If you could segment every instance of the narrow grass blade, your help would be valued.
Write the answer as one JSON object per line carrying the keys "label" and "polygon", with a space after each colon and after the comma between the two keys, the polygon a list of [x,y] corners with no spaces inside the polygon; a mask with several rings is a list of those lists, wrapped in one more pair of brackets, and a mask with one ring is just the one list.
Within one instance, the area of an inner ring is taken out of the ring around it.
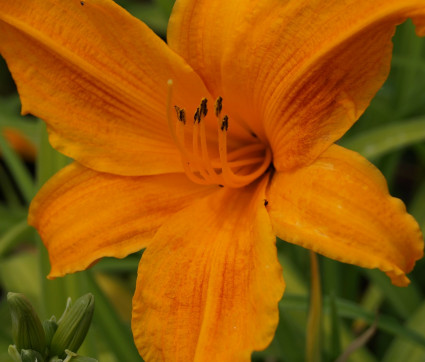
{"label": "narrow grass blade", "polygon": [[102,291],[99,287],[91,271],[87,271],[85,274],[88,285],[88,289],[93,293],[96,299],[96,307],[95,322],[99,327],[98,331],[111,350],[112,350],[120,361],[140,361],[141,359],[134,345],[131,331],[122,323],[113,307]]}
{"label": "narrow grass blade", "polygon": [[23,197],[28,204],[34,195],[34,182],[30,173],[22,160],[10,146],[1,133],[0,136],[0,147],[4,160],[12,175]]}
{"label": "narrow grass blade", "polygon": [[348,346],[344,352],[340,357],[336,359],[336,362],[347,362],[349,359],[352,353],[353,353],[358,349],[364,346],[372,337],[375,333],[377,324],[375,319],[375,322],[361,335],[357,338]]}
{"label": "narrow grass blade", "polygon": [[418,118],[385,125],[346,139],[342,140],[341,143],[344,147],[354,150],[360,153],[365,157],[369,159],[374,159],[387,153],[425,140],[425,118],[423,117]]}
{"label": "narrow grass blade", "polygon": [[400,288],[393,285],[385,274],[377,270],[363,269],[364,274],[377,286],[378,286],[383,293],[387,301],[393,306],[399,317],[404,319],[409,317],[410,314],[415,311],[422,301],[422,297],[420,292],[413,281],[407,288]]}
{"label": "narrow grass blade", "polygon": [[25,240],[25,236],[32,234],[32,231],[27,222],[26,218],[11,226],[0,238],[0,258],[5,256],[4,255],[8,252],[15,246],[24,240]]}
{"label": "narrow grass blade", "polygon": [[[425,335],[422,335],[398,322],[394,317],[384,314],[380,314],[378,322],[378,328],[392,335],[407,339],[416,344],[425,347]],[[362,308],[362,307],[350,301],[339,298],[337,298],[337,306],[340,317],[357,320],[358,319],[362,319],[371,324],[375,321],[375,314]],[[284,308],[286,310],[307,310],[308,306],[308,297],[291,295],[286,294]],[[329,299],[324,297],[324,313],[329,313]]]}
{"label": "narrow grass blade", "polygon": [[2,194],[4,195],[5,201],[7,206],[12,209],[18,208],[22,205],[21,204],[18,193],[17,192],[13,186],[13,184],[9,176],[2,165],[0,163],[0,188],[3,192]]}
{"label": "narrow grass blade", "polygon": [[341,353],[341,335],[340,320],[336,301],[336,297],[334,293],[331,293],[329,298],[331,330],[330,331],[330,356],[329,356],[331,360],[335,360]]}
{"label": "narrow grass blade", "polygon": [[310,301],[309,314],[307,326],[306,358],[307,362],[321,362],[321,338],[322,332],[321,328],[322,312],[322,300],[320,278],[318,260],[316,253],[310,251],[311,275],[311,286]]}
{"label": "narrow grass blade", "polygon": [[[383,359],[383,362],[397,362],[401,361],[418,362],[425,360],[425,349],[423,346],[419,345],[404,337],[400,336],[394,341],[388,349]],[[409,319],[407,323],[407,327],[419,334],[423,336],[425,335],[425,301],[418,309]]]}

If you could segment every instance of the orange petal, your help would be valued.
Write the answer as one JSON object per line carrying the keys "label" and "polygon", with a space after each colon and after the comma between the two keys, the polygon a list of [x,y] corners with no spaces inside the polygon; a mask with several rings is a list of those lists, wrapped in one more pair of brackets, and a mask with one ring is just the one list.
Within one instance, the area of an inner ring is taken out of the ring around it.
{"label": "orange petal", "polygon": [[379,268],[387,274],[395,285],[406,286],[410,280],[404,275],[412,270],[416,260],[422,258],[424,243],[418,224],[406,211],[404,204],[399,200],[389,195],[385,179],[375,167],[360,155],[339,146],[333,145],[311,165],[291,173],[277,172],[268,191],[269,211],[273,226],[278,236],[287,241],[299,245],[340,261],[368,268]]}
{"label": "orange petal", "polygon": [[88,0],[82,5],[79,0],[16,0],[0,2],[0,53],[5,57],[19,90],[23,106],[23,113],[31,113],[48,122],[51,142],[55,148],[85,165],[96,170],[125,175],[144,175],[181,171],[180,156],[172,141],[166,121],[166,104],[167,80],[172,78],[175,84],[174,91],[176,104],[195,109],[201,98],[207,94],[202,82],[189,66],[146,26],[110,0]]}
{"label": "orange petal", "polygon": [[265,348],[271,342],[278,320],[277,304],[283,293],[284,285],[280,266],[277,260],[274,236],[264,204],[265,185],[269,177],[265,177],[259,184],[240,189],[223,189],[178,213],[159,230],[152,243],[143,254],[139,269],[136,291],[133,301],[133,315],[132,326],[135,342],[143,358],[147,361],[250,361],[251,351]]}
{"label": "orange petal", "polygon": [[37,229],[49,252],[52,269],[48,277],[52,278],[84,269],[100,258],[107,256],[122,258],[147,246],[150,242],[158,228],[172,214],[190,204],[196,199],[206,195],[217,187],[198,186],[188,181],[184,174],[173,174],[152,176],[126,177],[96,172],[74,163],[62,170],[46,183],[30,205],[29,223]]}
{"label": "orange petal", "polygon": [[417,24],[419,33],[425,34],[425,4],[423,0],[368,0],[324,1],[300,0],[293,1],[267,0],[254,2],[243,0],[222,2],[207,0],[181,0],[176,3],[170,22],[168,35],[169,43],[201,76],[213,95],[220,94],[231,109],[230,116],[250,125],[251,129],[261,137],[269,140],[273,149],[275,167],[279,170],[286,170],[310,163],[345,132],[358,119],[386,78],[389,70],[392,46],[391,39],[396,25],[412,16]]}

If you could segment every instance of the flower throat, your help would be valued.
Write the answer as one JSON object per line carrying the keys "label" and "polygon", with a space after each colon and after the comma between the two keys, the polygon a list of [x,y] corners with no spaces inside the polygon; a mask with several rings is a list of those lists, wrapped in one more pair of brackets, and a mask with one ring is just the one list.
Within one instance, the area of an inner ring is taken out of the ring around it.
{"label": "flower throat", "polygon": [[[217,120],[217,139],[211,141],[206,126],[206,118],[208,114],[207,99],[203,98],[193,117],[193,122],[188,122],[185,109],[178,106],[174,106],[176,117],[173,123],[171,101],[172,103],[172,80],[168,80],[167,109],[167,119],[171,134],[180,152],[184,171],[190,180],[198,184],[209,185],[213,184],[235,188],[246,186],[262,175],[268,168],[272,160],[272,154],[270,148],[258,141],[228,151],[228,137],[229,119],[227,115],[222,116],[222,98],[218,96],[214,106],[214,113]],[[187,142],[187,134],[192,135],[192,142]],[[212,152],[211,146],[218,147],[218,152]]]}

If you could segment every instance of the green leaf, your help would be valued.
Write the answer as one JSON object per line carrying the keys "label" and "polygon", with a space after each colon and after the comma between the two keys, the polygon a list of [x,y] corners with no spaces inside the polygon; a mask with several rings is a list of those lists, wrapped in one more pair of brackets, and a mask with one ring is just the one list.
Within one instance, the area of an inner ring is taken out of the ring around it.
{"label": "green leaf", "polygon": [[[394,68],[395,87],[397,90],[397,95],[395,107],[396,117],[401,118],[409,114],[414,108],[415,104],[414,100],[421,99],[417,96],[418,86],[423,86],[423,74],[419,74],[419,68],[400,64]],[[408,20],[399,30],[396,41],[398,41],[397,53],[401,53],[404,57],[408,57],[413,64],[423,62],[422,53],[424,43],[418,36],[412,36],[415,30],[415,28],[412,22]]]}
{"label": "green leaf", "polygon": [[340,145],[358,152],[368,159],[374,159],[387,153],[425,140],[425,118],[423,117],[408,120],[391,124],[387,124],[369,131],[366,131],[356,136],[342,140]]}
{"label": "green leaf", "polygon": [[331,360],[335,360],[341,353],[341,332],[339,316],[337,304],[336,297],[334,293],[332,293],[329,298],[330,316],[331,323],[330,340],[330,356],[329,356]]}
{"label": "green leaf", "polygon": [[154,0],[155,4],[161,9],[166,19],[168,19],[172,11],[173,5],[174,7],[175,0]]}
{"label": "green leaf", "polygon": [[25,137],[35,144],[39,143],[38,142],[37,127],[37,122],[35,122],[34,118],[21,116],[19,113],[20,106],[20,102],[19,98],[17,94],[11,96],[5,97],[0,97],[0,128],[13,128],[20,131]]}
{"label": "green leaf", "polygon": [[321,360],[322,343],[321,339],[322,333],[322,303],[321,284],[320,279],[318,258],[317,254],[310,250],[311,285],[310,286],[310,298],[309,313],[307,327],[306,356],[306,360],[310,362],[320,362]]}
{"label": "green leaf", "polygon": [[[6,257],[8,258],[1,259],[0,264],[0,278],[1,284],[4,290],[12,291],[16,292],[23,293],[34,302],[40,301],[40,286],[38,282],[40,276],[37,261],[37,255],[32,251],[27,252],[22,252]],[[38,311],[39,303],[38,303],[33,304]]]}
{"label": "green leaf", "polygon": [[130,13],[144,22],[155,32],[161,36],[165,37],[168,22],[168,18],[164,11],[159,7],[155,5],[148,3],[132,3],[127,6],[127,9]]}
{"label": "green leaf", "polygon": [[422,298],[421,294],[416,286],[413,282],[406,288],[400,288],[393,285],[390,280],[385,274],[378,270],[362,269],[362,270],[376,286],[378,286],[385,296],[387,301],[393,306],[398,315],[402,318],[407,318],[420,304],[423,298]]}
{"label": "green leaf", "polygon": [[34,182],[31,175],[29,171],[26,167],[23,161],[15,151],[10,147],[8,143],[5,139],[1,133],[0,135],[0,147],[4,160],[15,180],[22,195],[27,203],[29,203],[34,195]]}
{"label": "green leaf", "polygon": [[29,240],[32,233],[33,233],[27,222],[26,218],[11,226],[0,238],[0,257],[2,257],[11,249],[22,241]]}
{"label": "green leaf", "polygon": [[[377,325],[379,329],[393,335],[407,339],[416,344],[425,347],[425,336],[420,334],[413,330],[404,326],[392,316],[384,314],[379,314],[379,319]],[[364,309],[358,305],[350,301],[338,298],[337,299],[337,306],[340,317],[343,317],[356,320],[359,319],[365,320],[369,325],[373,323],[376,315],[373,313]],[[282,308],[290,310],[297,310],[302,309],[306,310],[308,306],[308,300],[306,296],[299,297],[301,296],[287,295],[284,296],[285,300],[285,304],[279,305]],[[329,298],[324,298],[324,312],[329,314],[330,307]]]}
{"label": "green leaf", "polygon": [[5,196],[6,205],[11,209],[15,209],[20,207],[21,206],[21,202],[18,194],[17,191],[13,185],[13,183],[10,177],[2,165],[1,163],[0,165],[0,188],[3,192],[4,198]]}
{"label": "green leaf", "polygon": [[410,205],[409,211],[415,218],[418,222],[422,229],[423,230],[425,230],[425,182],[424,180],[419,188],[415,195],[415,196]]}
{"label": "green leaf", "polygon": [[[423,362],[425,359],[425,348],[422,346],[415,343],[407,338],[400,336],[393,342],[386,352],[383,361],[386,362],[397,362],[401,361],[418,362]],[[409,319],[407,323],[407,328],[422,336],[425,336],[425,301]]]}
{"label": "green leaf", "polygon": [[345,362],[349,361],[350,356],[357,350],[362,347],[365,346],[368,341],[372,338],[376,331],[376,320],[369,328],[358,337],[346,348],[344,352],[341,356],[337,358],[336,362]]}
{"label": "green leaf", "polygon": [[96,299],[96,305],[95,322],[99,328],[98,331],[101,337],[120,360],[125,361],[139,361],[140,357],[134,344],[131,332],[119,318],[115,310],[103,292],[98,285],[93,276],[90,270],[84,273],[87,283],[88,289],[92,292]]}

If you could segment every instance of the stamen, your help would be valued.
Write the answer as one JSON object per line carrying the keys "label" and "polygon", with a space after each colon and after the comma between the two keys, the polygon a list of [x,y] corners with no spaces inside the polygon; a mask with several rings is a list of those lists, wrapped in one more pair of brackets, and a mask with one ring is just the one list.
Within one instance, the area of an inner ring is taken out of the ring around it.
{"label": "stamen", "polygon": [[227,131],[228,129],[228,116],[226,115],[224,116],[220,129],[221,127],[221,131]]}
{"label": "stamen", "polygon": [[202,119],[206,116],[208,111],[207,108],[207,98],[202,98],[201,105],[200,109],[203,110],[199,112],[200,116],[199,120],[200,130],[201,148],[202,160],[207,170],[209,178],[215,183],[219,183],[218,179],[218,175],[212,166],[211,161],[209,155],[206,137],[206,131],[205,122],[202,122]]}
{"label": "stamen", "polygon": [[185,109],[180,108],[177,106],[175,106],[176,111],[177,113],[177,117],[179,121],[183,123],[184,126],[186,123],[186,116]]}
{"label": "stamen", "polygon": [[[227,134],[229,125],[229,116],[220,117],[222,110],[222,98],[218,97],[215,103],[214,108],[218,123],[218,144],[219,158],[212,160],[209,155],[208,142],[207,143],[205,118],[208,114],[207,99],[203,98],[195,113],[193,126],[187,126],[186,121],[186,110],[174,105],[177,121],[173,122],[171,115],[172,88],[173,82],[169,79],[167,98],[167,120],[171,134],[181,154],[183,167],[189,179],[195,183],[207,185],[215,184],[220,186],[241,187],[251,183],[265,172],[271,163],[272,157],[270,149],[262,143],[251,144],[228,152]],[[186,144],[185,136],[187,127],[191,127],[192,133],[192,139],[191,146]]]}
{"label": "stamen", "polygon": [[167,94],[166,112],[168,125],[173,138],[182,155],[182,161],[185,172],[190,180],[196,183],[201,184],[209,184],[208,182],[195,176],[190,168],[192,158],[186,149],[185,146],[184,128],[186,121],[185,110],[177,106],[174,107],[176,111],[178,121],[174,128],[172,122],[171,112],[172,90],[173,82],[170,78],[167,83],[168,87]]}
{"label": "stamen", "polygon": [[202,118],[203,116],[203,118],[207,116],[208,111],[207,106],[207,99],[205,98],[204,97],[201,101],[200,110],[200,114]]}
{"label": "stamen", "polygon": [[218,133],[219,141],[219,152],[222,169],[224,178],[227,184],[231,187],[240,187],[246,185],[250,183],[263,174],[267,169],[272,159],[271,151],[267,146],[266,150],[266,154],[264,156],[263,161],[259,168],[255,170],[255,171],[245,175],[237,175],[231,170],[230,165],[228,161],[227,146],[227,139],[228,119],[227,115],[224,116]]}
{"label": "stamen", "polygon": [[199,123],[201,121],[200,112],[200,108],[198,107],[194,116],[194,124]]}
{"label": "stamen", "polygon": [[215,113],[216,117],[219,117],[221,113],[222,109],[222,100],[223,100],[221,96],[219,96],[216,101],[215,104]]}

